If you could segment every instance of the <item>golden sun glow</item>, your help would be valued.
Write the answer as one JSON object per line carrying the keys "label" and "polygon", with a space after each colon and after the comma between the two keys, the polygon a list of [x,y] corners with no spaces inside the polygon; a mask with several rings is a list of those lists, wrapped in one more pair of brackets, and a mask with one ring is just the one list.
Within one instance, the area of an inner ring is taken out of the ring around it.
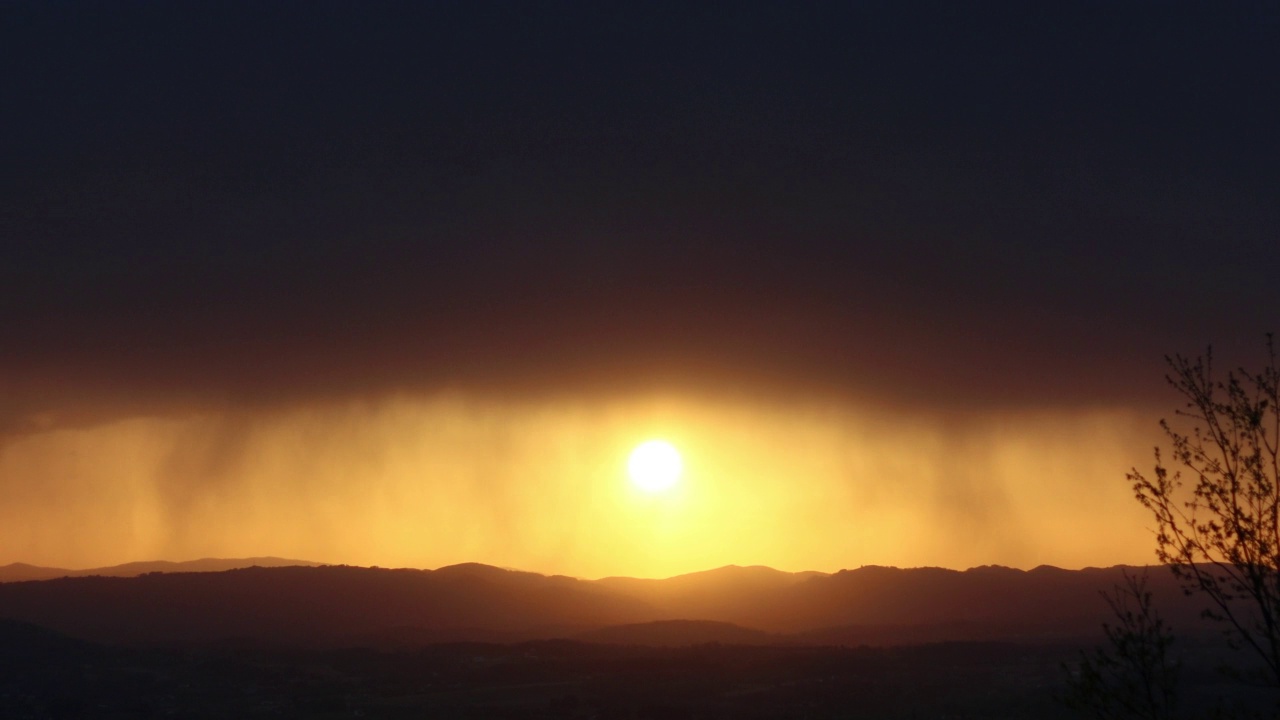
{"label": "golden sun glow", "polygon": [[683,464],[679,453],[673,445],[667,441],[654,439],[645,442],[633,449],[628,462],[628,472],[633,482],[638,488],[650,492],[659,492],[670,488],[678,482],[683,469]]}
{"label": "golden sun glow", "polygon": [[[278,409],[135,418],[89,427],[74,426],[14,436],[0,448],[0,564],[18,561],[53,567],[94,568],[145,558],[257,557],[263,554],[335,563],[427,568],[472,561],[582,577],[665,577],[733,564],[831,572],[861,564],[966,568],[989,562],[1018,567],[1148,563],[1151,550],[1143,515],[1115,470],[1144,456],[1162,439],[1143,414],[1122,411],[992,415],[965,422],[874,408],[738,403],[644,397],[585,402],[498,402],[455,394],[406,396]],[[627,475],[639,441],[660,439],[673,447],[681,472],[665,491]],[[21,489],[16,478],[39,479]]]}

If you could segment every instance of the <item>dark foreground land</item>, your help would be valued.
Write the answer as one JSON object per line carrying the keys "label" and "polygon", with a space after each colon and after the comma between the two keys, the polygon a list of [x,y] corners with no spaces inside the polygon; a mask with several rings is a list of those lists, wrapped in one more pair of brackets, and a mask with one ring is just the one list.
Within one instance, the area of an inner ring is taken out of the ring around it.
{"label": "dark foreground land", "polygon": [[[1024,645],[1009,643],[950,643],[894,648],[781,647],[714,645],[662,648],[550,641],[509,644],[454,643],[391,652],[367,649],[317,650],[225,646],[139,648],[86,643],[23,624],[5,624],[0,667],[0,718],[948,718],[1078,718],[1054,701],[1063,684],[1062,662],[1075,657],[1078,648],[1062,645]],[[1187,686],[1201,702],[1216,696],[1245,697],[1204,668],[1191,670]]]}

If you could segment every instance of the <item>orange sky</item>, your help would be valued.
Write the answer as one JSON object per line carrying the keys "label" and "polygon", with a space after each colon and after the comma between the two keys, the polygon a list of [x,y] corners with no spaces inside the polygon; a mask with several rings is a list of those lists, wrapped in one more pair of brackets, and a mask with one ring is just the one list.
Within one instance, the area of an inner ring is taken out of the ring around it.
{"label": "orange sky", "polygon": [[[867,564],[964,568],[980,564],[1081,566],[1149,562],[1153,557],[1143,512],[1132,499],[1123,475],[1134,463],[1146,468],[1157,436],[1154,417],[1108,408],[975,415],[898,412],[869,407],[642,396],[610,400],[501,402],[454,393],[295,406],[284,410],[143,417],[17,436],[0,448],[0,481],[6,502],[0,506],[0,560],[79,568],[140,560],[274,555],[332,563],[424,567],[471,561],[574,576],[664,576],[730,564],[763,564],[787,570],[835,570]],[[662,437],[679,447],[686,467],[681,483],[669,492],[649,496],[629,484],[626,455],[639,441]]]}
{"label": "orange sky", "polygon": [[[1175,409],[1160,358],[1214,346],[1223,365],[1253,366],[1280,301],[1275,90],[1280,49],[1256,9],[1163,8],[1157,25],[1145,4],[1026,4],[1014,15],[981,3],[934,12],[903,3],[594,3],[576,8],[468,3],[236,4],[24,4],[0,29],[0,47],[22,62],[4,96],[0,284],[0,560],[79,568],[138,560],[275,555],[322,562],[427,567],[469,561],[575,575],[667,575],[733,563],[831,571],[864,564],[1066,566],[1151,562],[1153,540],[1124,474],[1151,465],[1159,418]],[[655,436],[678,446],[688,472],[668,495],[639,495],[626,479],[627,452]]]}

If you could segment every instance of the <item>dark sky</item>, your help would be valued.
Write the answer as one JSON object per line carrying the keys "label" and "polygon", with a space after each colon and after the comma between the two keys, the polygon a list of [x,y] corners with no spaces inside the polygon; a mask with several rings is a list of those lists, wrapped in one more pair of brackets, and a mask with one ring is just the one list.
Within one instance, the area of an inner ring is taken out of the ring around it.
{"label": "dark sky", "polygon": [[946,407],[1168,404],[1160,385],[1161,355],[1215,346],[1259,350],[1280,302],[1280,14],[1271,3],[637,3],[625,9],[610,3],[16,3],[0,12],[0,420],[9,430],[205,404],[274,402],[409,389],[512,396],[687,391],[816,398],[846,396]]}

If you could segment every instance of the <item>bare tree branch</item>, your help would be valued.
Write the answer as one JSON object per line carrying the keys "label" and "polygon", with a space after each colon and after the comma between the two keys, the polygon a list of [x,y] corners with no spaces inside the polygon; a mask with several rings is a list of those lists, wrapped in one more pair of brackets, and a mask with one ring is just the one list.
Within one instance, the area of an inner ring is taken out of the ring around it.
{"label": "bare tree branch", "polygon": [[1178,355],[1165,358],[1171,373],[1165,378],[1185,401],[1174,422],[1160,422],[1170,444],[1171,473],[1165,456],[1156,448],[1154,469],[1150,477],[1134,468],[1127,476],[1137,499],[1156,519],[1156,553],[1159,560],[1169,566],[1188,594],[1201,594],[1212,603],[1205,615],[1223,622],[1233,643],[1250,649],[1266,664],[1272,682],[1280,687],[1280,376],[1273,336],[1267,335],[1268,362],[1259,373],[1235,369],[1221,380],[1214,377],[1212,351],[1194,359]]}

